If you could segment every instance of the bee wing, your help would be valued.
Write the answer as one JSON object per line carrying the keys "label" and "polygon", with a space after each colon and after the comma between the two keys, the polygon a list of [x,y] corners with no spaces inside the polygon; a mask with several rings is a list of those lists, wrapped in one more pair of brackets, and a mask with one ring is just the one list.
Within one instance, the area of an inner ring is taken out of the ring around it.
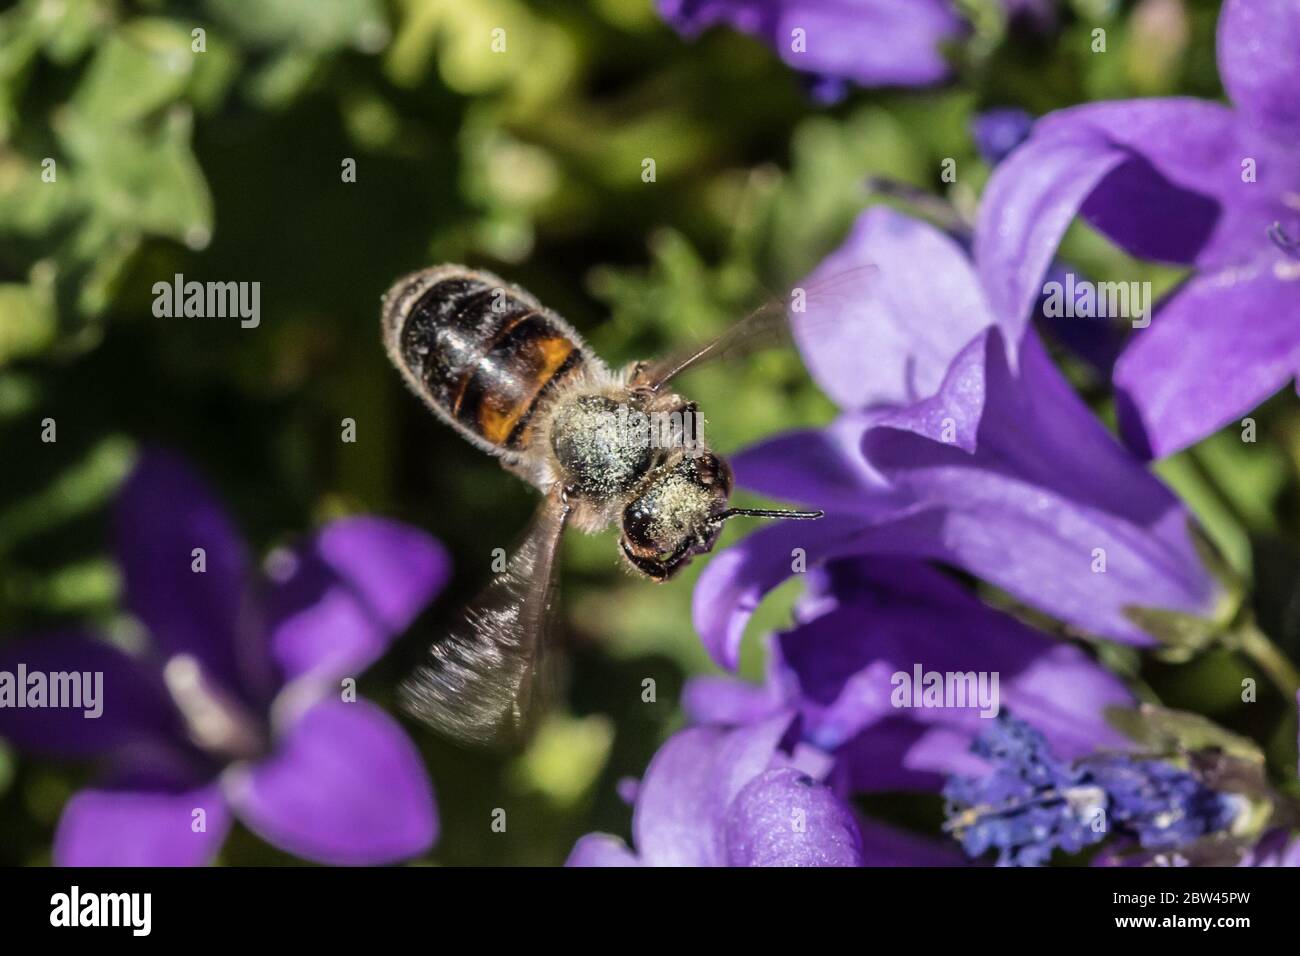
{"label": "bee wing", "polygon": [[[695,366],[722,359],[734,359],[773,347],[788,347],[793,341],[793,322],[798,321],[813,333],[820,324],[834,321],[834,305],[850,296],[879,271],[875,265],[865,264],[841,271],[793,289],[785,299],[775,297],[747,315],[711,341],[641,367],[633,378],[630,385],[656,391],[677,375]],[[796,320],[794,316],[802,316],[812,304],[815,314]]]}
{"label": "bee wing", "polygon": [[551,685],[550,630],[557,572],[556,554],[570,509],[556,491],[542,504],[524,537],[505,567],[460,614],[447,635],[430,648],[427,662],[406,679],[400,692],[406,710],[448,736],[472,743],[516,742],[526,737],[533,717]]}

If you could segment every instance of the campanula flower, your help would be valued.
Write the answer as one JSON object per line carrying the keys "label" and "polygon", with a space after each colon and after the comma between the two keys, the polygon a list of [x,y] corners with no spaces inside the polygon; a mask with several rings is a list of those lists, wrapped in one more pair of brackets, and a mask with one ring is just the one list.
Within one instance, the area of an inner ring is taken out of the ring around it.
{"label": "campanula flower", "polygon": [[778,713],[739,728],[691,727],[676,734],[657,751],[636,791],[632,825],[635,850],[610,834],[586,834],[575,845],[566,866],[854,866],[903,862],[932,863],[949,862],[942,852],[890,830],[861,825],[848,805],[833,789],[817,778],[826,765],[812,753],[782,748],[791,728],[791,715]]}
{"label": "campanula flower", "polygon": [[[1122,748],[1125,740],[1104,718],[1107,707],[1133,707],[1134,700],[1121,681],[1080,649],[1039,632],[1002,611],[988,607],[952,578],[918,559],[888,557],[842,558],[808,572],[805,594],[796,605],[794,626],[776,636],[770,648],[767,680],[760,687],[730,676],[697,677],[687,683],[682,704],[694,722],[741,725],[791,710],[800,714],[801,739],[835,758],[852,792],[939,791],[946,776],[976,767],[968,754],[973,739],[1003,708],[1013,710],[1042,729],[1057,752],[1072,758],[1103,748]],[[898,693],[918,669],[923,673],[962,677],[962,698],[918,707],[911,693]]]}
{"label": "campanula flower", "polygon": [[[947,828],[973,861],[994,850],[1002,865],[1041,865],[1057,851],[1072,855],[1107,840],[1105,852],[1095,861],[1106,866],[1189,858],[1230,862],[1244,857],[1258,865],[1285,865],[1289,848],[1276,832],[1252,848],[1262,824],[1254,808],[1264,796],[1245,784],[1240,793],[1221,790],[1183,764],[1149,756],[1111,724],[1111,711],[1141,715],[1121,681],[1075,646],[1061,642],[977,601],[964,586],[920,561],[863,557],[832,562],[810,574],[807,594],[796,604],[795,625],[774,641],[765,684],[753,685],[729,676],[693,678],[682,699],[691,720],[707,725],[745,727],[794,712],[805,762],[819,752],[831,765],[824,778],[843,795],[870,793],[942,792],[949,802]],[[914,669],[959,679],[967,693],[918,705],[908,695],[897,695],[899,676],[910,677]],[[1000,675],[993,701],[977,698],[974,687],[989,672]],[[907,836],[914,854],[938,849],[913,833]],[[918,858],[902,854],[885,863],[908,865]],[[883,825],[863,822],[877,831],[905,836]]]}
{"label": "campanula flower", "polygon": [[745,624],[762,596],[805,564],[854,555],[892,555],[934,560],[965,570],[1079,632],[1136,644],[1149,644],[1153,638],[1135,618],[1138,607],[1209,617],[1219,613],[1222,593],[1194,548],[1190,515],[1172,493],[1110,435],[1065,381],[1034,334],[994,309],[962,247],[937,229],[879,206],[862,214],[844,244],[821,264],[808,284],[839,275],[853,277],[794,317],[796,338],[810,373],[844,412],[829,428],[785,434],[750,448],[732,460],[739,485],[825,510],[821,521],[774,524],[714,557],[699,580],[694,597],[694,623],[716,662],[734,669]]}
{"label": "campanula flower", "polygon": [[1300,368],[1300,72],[1300,4],[1294,0],[1228,0],[1218,26],[1218,70],[1232,105],[1182,97],[1093,103],[1059,111],[1038,119],[1029,140],[998,167],[984,194],[976,231],[975,255],[992,305],[1016,333],[1026,322],[1061,238],[1077,214],[1133,256],[1192,268],[1187,280],[1161,303],[1149,328],[1138,330],[1114,370],[1122,430],[1128,443],[1142,454],[1161,456],[1180,450],[1243,415],[1295,377]]}
{"label": "campanula flower", "polygon": [[714,25],[725,24],[764,40],[790,67],[816,77],[814,89],[822,99],[834,99],[848,82],[864,87],[930,85],[944,80],[950,72],[941,47],[964,36],[968,27],[948,0],[859,0],[852,2],[817,0],[658,0],[659,13],[678,31],[691,37]]}
{"label": "campanula flower", "polygon": [[97,671],[103,673],[103,714],[87,720],[79,710],[0,709],[0,734],[20,748],[57,757],[93,758],[107,770],[101,782],[78,792],[66,803],[55,836],[54,859],[60,865],[197,865],[212,861],[236,817],[269,842],[294,855],[329,864],[374,864],[399,860],[427,850],[438,833],[433,794],[419,755],[398,724],[378,706],[341,691],[343,679],[359,677],[444,585],[450,566],[441,545],[417,529],[381,518],[359,516],[333,521],[296,549],[271,555],[266,576],[255,575],[233,526],[204,484],[185,464],[165,452],[147,451],[120,491],[114,509],[115,540],[127,607],[149,631],[148,648],[131,654],[88,632],[9,641],[0,650],[6,671],[23,662],[28,671]]}

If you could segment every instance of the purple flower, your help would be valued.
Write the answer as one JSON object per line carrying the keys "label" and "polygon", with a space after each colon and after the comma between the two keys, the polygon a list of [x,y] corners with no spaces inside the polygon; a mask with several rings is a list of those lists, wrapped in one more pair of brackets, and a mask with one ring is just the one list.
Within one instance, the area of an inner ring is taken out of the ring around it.
{"label": "purple flower", "polygon": [[[971,752],[972,743],[1003,707],[1024,715],[1044,731],[1056,751],[1074,759],[1104,748],[1123,749],[1126,741],[1104,720],[1107,707],[1132,707],[1133,699],[1120,681],[1077,648],[1057,641],[984,604],[949,577],[916,559],[857,558],[834,561],[809,573],[808,591],[797,606],[795,627],[777,636],[770,649],[768,680],[758,687],[728,676],[695,678],[688,683],[682,703],[693,721],[742,726],[781,713],[797,712],[802,742],[823,752],[834,765],[827,777],[846,793],[893,792],[940,792],[951,775],[981,774],[987,766]],[[954,696],[930,700],[921,694],[922,681],[937,675]],[[880,861],[904,865],[934,862],[915,853]],[[906,837],[915,849],[942,850],[915,837]],[[876,832],[899,834],[884,825],[872,824]]]}
{"label": "purple flower", "polygon": [[790,66],[818,78],[819,99],[833,99],[847,81],[864,87],[932,85],[946,78],[950,72],[941,47],[964,36],[968,27],[948,0],[658,0],[660,14],[678,31],[691,37],[720,22],[762,39]]}
{"label": "purple flower", "polygon": [[1300,158],[1300,57],[1300,5],[1293,0],[1228,0],[1220,17],[1218,39],[1219,70],[1233,106],[1186,98],[1165,98],[1089,104],[1046,115],[1035,124],[1032,137],[997,169],[984,196],[976,236],[976,258],[993,306],[1015,331],[1025,324],[1055,250],[1076,213],[1134,256],[1194,267],[1189,279],[1162,303],[1151,326],[1136,335],[1114,370],[1125,440],[1144,454],[1167,455],[1193,443],[1250,410],[1300,371]]}
{"label": "purple flower", "polygon": [[[1226,833],[1251,804],[1248,795],[1217,791],[1195,771],[1169,761],[1143,756],[1106,719],[1111,708],[1130,710],[1136,702],[1118,679],[1073,645],[1061,643],[982,603],[945,575],[919,561],[873,558],[835,561],[810,574],[809,591],[796,608],[796,626],[774,641],[767,683],[757,687],[728,676],[696,678],[687,684],[683,703],[692,720],[729,726],[748,726],[795,712],[805,761],[821,751],[832,766],[824,778],[841,794],[942,792],[949,803],[947,827],[973,860],[995,849],[1001,865],[1040,865],[1056,850],[1072,854],[1112,837],[1104,863],[1129,862],[1144,855],[1130,852],[1134,845],[1162,858],[1186,851],[1209,835],[1226,837],[1225,852],[1244,845],[1247,833]],[[1284,850],[1267,842],[1253,853],[1265,864]],[[920,693],[922,674],[934,698]],[[885,862],[916,863],[904,855]],[[908,836],[914,849],[926,844]]]}
{"label": "purple flower", "polygon": [[783,434],[734,458],[737,481],[750,489],[824,509],[825,519],[772,525],[716,556],[702,574],[694,596],[695,625],[715,661],[734,669],[745,624],[762,595],[792,574],[800,564],[856,555],[893,555],[935,560],[963,569],[1081,632],[1142,645],[1152,638],[1135,619],[1135,608],[1152,608],[1203,616],[1215,614],[1222,593],[1198,559],[1189,529],[1190,516],[1173,495],[1111,437],[1067,384],[1029,328],[1007,335],[1014,323],[991,306],[963,250],[939,230],[878,206],[862,214],[844,245],[824,261],[807,285],[829,287],[831,294],[809,298],[807,312],[796,316],[796,338],[813,377],[846,412],[827,429]]}
{"label": "purple flower", "polygon": [[[830,754],[852,793],[917,790],[937,792],[949,774],[971,771],[979,765],[968,756],[972,740],[1002,708],[1011,709],[1043,730],[1057,751],[1070,758],[1124,745],[1124,739],[1103,719],[1106,707],[1132,707],[1133,699],[1120,681],[1077,648],[1044,635],[1003,612],[989,608],[951,578],[917,559],[871,557],[837,560],[808,573],[807,591],[797,607],[795,627],[778,635],[770,648],[768,680],[760,688],[728,676],[694,678],[686,687],[682,704],[694,722],[740,725],[792,710],[800,715],[802,740]],[[952,676],[963,699],[925,703],[916,674]]]}
{"label": "purple flower", "polygon": [[61,865],[198,865],[212,860],[236,817],[269,842],[297,856],[325,863],[374,864],[398,860],[426,850],[438,834],[432,790],[417,752],[398,724],[377,706],[341,688],[377,658],[442,587],[449,570],[442,546],[421,531],[382,518],[356,517],[333,521],[296,550],[272,554],[266,580],[254,575],[233,527],[206,487],[182,462],[164,452],[148,451],[124,485],[114,508],[115,537],[127,608],[147,627],[151,640],[145,652],[133,655],[89,634],[70,634],[6,643],[0,668],[13,672],[21,662],[28,672],[102,672],[102,716],[87,720],[79,709],[0,709],[0,733],[22,748],[58,757],[92,757],[110,771],[103,784],[77,792],[65,806],[55,839],[54,858]]}
{"label": "purple flower", "polygon": [[1115,753],[1103,753],[1073,762],[1060,759],[1036,729],[1004,712],[978,735],[971,752],[991,765],[988,772],[977,776],[952,778],[944,789],[949,818],[947,825],[973,859],[996,849],[998,865],[1041,865],[1049,861],[1054,849],[1073,854],[1112,835],[1133,838],[1145,849],[1173,850],[1229,828],[1246,801],[1210,789],[1195,774],[1168,762]]}
{"label": "purple flower", "polygon": [[736,729],[697,726],[677,733],[655,754],[637,791],[633,818],[634,852],[613,835],[594,833],[580,838],[567,861],[567,866],[855,866],[913,860],[920,862],[945,862],[944,854],[898,833],[859,824],[847,804],[829,787],[815,778],[826,764],[809,751],[786,752],[781,745],[792,727],[790,714],[777,714]]}

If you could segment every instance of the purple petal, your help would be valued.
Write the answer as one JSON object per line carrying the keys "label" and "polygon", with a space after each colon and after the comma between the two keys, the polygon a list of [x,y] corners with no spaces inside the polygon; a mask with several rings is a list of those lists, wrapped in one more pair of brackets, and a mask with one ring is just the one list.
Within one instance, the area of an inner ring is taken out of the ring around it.
{"label": "purple petal", "polygon": [[727,862],[722,820],[733,799],[749,781],[772,765],[777,753],[777,748],[791,721],[788,715],[732,731],[709,727],[691,728],[678,733],[661,748],[650,763],[641,786],[633,818],[634,841],[641,860],[650,866],[722,866]]}
{"label": "purple petal", "polygon": [[965,731],[942,725],[926,725],[903,716],[885,720],[871,727],[836,751],[847,786],[853,793],[896,792],[940,792],[949,775],[978,776],[987,772],[988,765],[970,753],[971,735]]}
{"label": "purple petal", "polygon": [[1291,831],[1285,828],[1278,828],[1266,832],[1255,847],[1248,852],[1238,865],[1250,867],[1300,867],[1300,838],[1294,838]]}
{"label": "purple petal", "polygon": [[828,515],[819,521],[778,523],[751,534],[739,543],[717,554],[711,559],[698,580],[693,596],[693,621],[706,649],[717,664],[732,671],[738,665],[741,644],[746,624],[765,594],[792,575],[796,551],[801,551],[809,567],[831,558],[861,552],[863,539],[873,526],[865,520]]}
{"label": "purple petal", "polygon": [[793,768],[776,768],[762,773],[744,786],[736,796],[726,813],[725,837],[728,866],[860,866],[863,861],[860,833],[851,811],[830,790]]}
{"label": "purple petal", "polygon": [[432,790],[417,751],[396,722],[376,705],[360,700],[350,703],[326,700],[307,711],[287,732],[272,755],[260,764],[235,769],[228,782],[228,796],[241,819],[270,843],[303,858],[332,864],[373,865],[409,858],[430,848],[438,832]]}
{"label": "purple petal", "polygon": [[[1066,229],[1079,211],[1091,224],[1135,256],[1174,263],[1213,266],[1251,257],[1264,245],[1266,227],[1285,213],[1277,198],[1293,186],[1298,163],[1245,132],[1233,111],[1217,104],[1188,99],[1153,99],[1091,104],[1053,113],[1039,120],[1030,139],[995,170],[982,199],[975,244],[977,263],[996,313],[1023,324],[1042,292],[1043,279]],[[1243,182],[1242,163],[1247,157],[1257,160],[1257,182]]]}
{"label": "purple petal", "polygon": [[[883,497],[888,491],[888,485],[870,467],[860,453],[866,418],[846,414],[824,429],[787,432],[752,446],[732,457],[731,464],[738,484],[769,496],[800,503],[816,501],[821,508],[841,515],[856,514],[867,516],[887,513]],[[874,488],[880,493],[874,495],[864,494],[864,488]]]}
{"label": "purple petal", "polygon": [[976,449],[977,435],[984,408],[986,392],[986,350],[990,347],[986,336],[978,333],[975,338],[954,356],[936,393],[898,408],[883,409],[871,416],[872,426],[908,432],[973,454]]}
{"label": "purple petal", "polygon": [[1281,141],[1295,142],[1300,136],[1300,60],[1296,57],[1300,46],[1300,6],[1292,0],[1228,0],[1222,11],[1217,35],[1219,70],[1224,86],[1240,112]]}
{"label": "purple petal", "polygon": [[[1061,644],[966,595],[937,602],[898,595],[885,583],[844,596],[837,608],[780,636],[780,660],[796,675],[804,717],[804,737],[830,751],[877,722],[899,716],[961,729],[972,739],[984,721],[1006,708],[1041,729],[1058,753],[1068,758],[1123,745],[1123,738],[1108,726],[1102,710],[1109,705],[1132,706],[1132,698],[1120,681],[1073,646]],[[912,697],[902,701],[907,709],[898,708],[896,675],[903,674],[913,687],[918,667],[922,675],[930,672],[985,675],[984,688],[992,698],[987,708],[975,697],[963,707],[911,707]],[[928,569],[916,562],[901,562],[923,576]]]}
{"label": "purple petal", "polygon": [[730,676],[702,676],[689,679],[683,689],[681,704],[692,724],[717,724],[732,726],[751,724],[776,716],[788,708],[785,698],[772,683],[756,684]]}
{"label": "purple petal", "polygon": [[[946,562],[987,580],[1024,602],[1090,633],[1139,644],[1151,641],[1129,618],[1126,609],[1135,605],[1207,615],[1214,607],[1219,591],[1197,557],[1188,532],[1189,516],[1174,496],[1116,443],[1072,392],[1031,334],[1023,342],[1019,377],[1010,371],[999,336],[988,332],[971,343],[957,365],[984,354],[986,393],[974,453],[924,436],[935,408],[919,416],[919,426],[902,410],[887,412],[889,420],[914,431],[881,426],[866,431],[862,448],[872,471],[889,485],[888,495],[870,518],[829,514],[819,521],[769,527],[715,556],[700,578],[694,597],[694,621],[707,649],[723,667],[734,668],[746,622],[765,593],[793,574],[799,548],[809,567],[819,561],[855,554],[903,554]],[[958,374],[946,381],[933,406],[959,409],[976,403],[969,376]],[[877,481],[861,490],[863,498],[881,495]]]}
{"label": "purple petal", "polygon": [[909,866],[926,867],[967,865],[966,859],[955,846],[913,835],[889,826],[869,821],[859,825],[863,843],[864,865],[873,867],[888,866]]}
{"label": "purple petal", "polygon": [[[903,499],[943,514],[938,536],[915,554],[962,567],[1035,607],[1088,632],[1138,644],[1150,641],[1129,619],[1125,609],[1133,605],[1208,615],[1218,598],[1218,589],[1199,561],[1187,529],[1190,517],[1171,493],[1121,449],[1070,390],[1032,335],[1022,345],[1020,377],[1012,376],[999,345],[986,349],[988,391],[975,455],[892,429],[875,429],[866,436],[863,452]],[[1105,570],[1094,570],[1094,563],[1104,552]]]}
{"label": "purple petal", "polygon": [[1094,140],[1077,142],[1066,139],[1032,136],[995,169],[981,200],[974,245],[977,265],[993,309],[1010,323],[1010,337],[1014,342],[1041,293],[1043,280],[1060,242],[1082,202],[1112,169],[1124,162],[1124,156],[1104,148]]}
{"label": "purple petal", "polygon": [[565,867],[633,867],[641,865],[637,858],[620,839],[611,835],[600,833],[593,833],[583,836],[578,840],[565,863]]}
{"label": "purple petal", "polygon": [[[964,23],[944,0],[909,0],[904,4],[883,0],[858,0],[852,3],[794,0],[658,0],[660,14],[680,32],[691,36],[715,24],[726,23],[737,29],[763,38],[791,68],[846,79],[865,87],[930,85],[947,77],[949,68],[941,53],[941,44],[959,39],[965,31]],[[806,41],[801,52],[793,42],[793,30],[803,29]]]}
{"label": "purple petal", "polygon": [[[40,673],[47,687],[57,674],[76,678],[77,707],[21,708],[8,704],[0,708],[0,734],[22,750],[60,757],[84,757],[111,753],[151,738],[179,738],[177,715],[157,674],[142,662],[104,642],[79,634],[52,634],[43,637],[13,641],[0,645],[0,671],[17,677],[20,665],[30,674]],[[63,689],[73,693],[70,683]]]}
{"label": "purple petal", "polygon": [[184,792],[84,790],[74,795],[64,809],[54,841],[53,855],[56,865],[80,867],[163,866],[202,866],[212,861],[228,833],[231,821],[229,811],[215,784],[196,789]]}
{"label": "purple petal", "polygon": [[1121,422],[1130,445],[1161,458],[1194,443],[1244,415],[1281,388],[1300,370],[1300,264],[1273,254],[1252,265],[1195,277],[1162,305],[1150,328],[1139,333],[1116,364],[1115,382],[1120,395]]}
{"label": "purple petal", "polygon": [[958,243],[933,227],[878,205],[860,215],[846,241],[824,261],[802,285],[807,291],[806,311],[793,314],[794,334],[808,368],[822,389],[844,409],[909,402],[932,395],[939,388],[953,357],[978,332],[994,322],[974,271]]}
{"label": "purple petal", "polygon": [[273,655],[287,681],[309,673],[332,678],[358,674],[384,653],[393,638],[402,633],[444,585],[449,575],[449,556],[436,540],[416,528],[381,518],[362,516],[338,520],[326,526],[295,554],[270,560],[270,572],[276,584],[269,601]]}
{"label": "purple petal", "polygon": [[[269,665],[261,630],[250,626],[246,556],[241,541],[211,491],[182,460],[166,452],[147,449],[118,494],[114,516],[116,550],[124,578],[125,603],[149,627],[154,643],[165,659],[182,653],[194,656],[207,673],[235,694],[268,691]],[[195,571],[195,549],[203,548],[205,571]]]}

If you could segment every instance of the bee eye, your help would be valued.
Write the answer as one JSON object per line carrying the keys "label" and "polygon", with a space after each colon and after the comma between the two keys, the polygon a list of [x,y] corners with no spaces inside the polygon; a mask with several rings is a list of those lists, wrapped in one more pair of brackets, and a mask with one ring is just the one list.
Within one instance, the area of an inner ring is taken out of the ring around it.
{"label": "bee eye", "polygon": [[643,499],[637,499],[625,509],[622,524],[624,534],[634,548],[643,551],[657,550],[652,533],[652,527],[655,517],[654,512]]}

